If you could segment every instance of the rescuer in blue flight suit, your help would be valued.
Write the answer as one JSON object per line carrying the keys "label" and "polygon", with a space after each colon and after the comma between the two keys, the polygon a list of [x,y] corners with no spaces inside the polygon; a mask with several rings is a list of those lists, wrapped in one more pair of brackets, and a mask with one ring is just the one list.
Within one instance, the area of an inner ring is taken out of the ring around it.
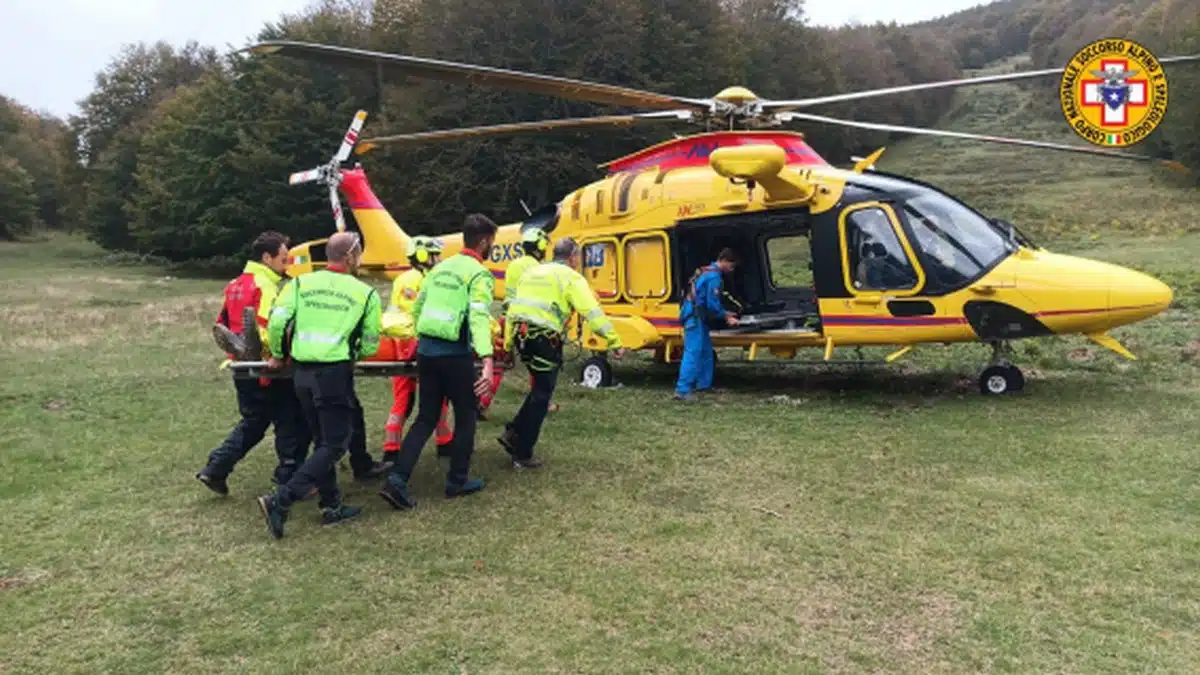
{"label": "rescuer in blue flight suit", "polygon": [[729,326],[737,325],[738,320],[736,315],[725,310],[722,304],[722,275],[733,271],[736,265],[736,256],[730,248],[724,248],[715,262],[699,269],[693,276],[680,310],[680,319],[684,329],[684,349],[674,399],[685,401],[694,401],[693,392],[711,389],[714,368],[713,349],[710,332],[714,323],[721,322]]}

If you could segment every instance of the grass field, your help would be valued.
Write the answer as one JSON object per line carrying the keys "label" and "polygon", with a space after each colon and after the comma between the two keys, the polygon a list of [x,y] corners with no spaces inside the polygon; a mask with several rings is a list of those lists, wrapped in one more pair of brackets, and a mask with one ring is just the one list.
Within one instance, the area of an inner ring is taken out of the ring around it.
{"label": "grass field", "polygon": [[[1074,340],[1022,344],[1018,356],[1033,378],[1024,397],[992,401],[971,393],[983,348],[931,350],[895,370],[784,375],[769,367],[726,369],[727,392],[695,407],[669,407],[670,375],[632,361],[620,370],[625,387],[596,392],[566,385],[544,435],[546,471],[513,475],[493,439],[526,387],[519,374],[506,383],[493,420],[481,426],[476,466],[490,488],[472,499],[444,503],[435,459],[423,459],[416,478],[417,512],[394,513],[365,486],[347,492],[368,510],[358,522],[321,529],[314,506],[299,505],[283,542],[270,539],[252,499],[266,488],[273,453],[260,446],[233,475],[231,496],[216,498],[191,478],[236,418],[231,389],[207,335],[221,283],[165,278],[155,269],[108,267],[86,245],[60,241],[0,246],[3,309],[0,456],[0,672],[288,672],[318,668],[351,672],[1190,672],[1200,660],[1197,473],[1197,348],[1191,290],[1181,289],[1181,309],[1119,334],[1144,359],[1131,364]],[[1200,236],[1109,242],[1089,253],[1157,272],[1192,276],[1185,261],[1200,250]],[[384,380],[362,381],[377,448],[389,395]]]}
{"label": "grass field", "polygon": [[[1016,356],[1030,380],[1024,396],[988,400],[974,393],[984,347],[923,348],[888,370],[786,372],[770,364],[732,364],[718,372],[722,392],[693,407],[669,405],[672,374],[634,357],[620,367],[621,388],[593,391],[563,383],[543,437],[544,472],[514,474],[494,439],[527,388],[523,371],[508,378],[490,421],[480,425],[475,469],[490,485],[477,497],[445,503],[431,447],[414,477],[417,511],[393,513],[368,486],[347,486],[348,502],[367,506],[358,521],[323,529],[310,502],[296,507],[284,541],[270,539],[254,501],[267,487],[274,454],[265,442],[233,473],[229,498],[215,497],[191,477],[237,418],[231,388],[208,334],[223,282],[165,277],[161,269],[110,265],[103,254],[70,238],[0,247],[0,673],[572,672],[1021,673],[1192,673],[1200,661],[1200,498],[1197,494],[1200,390],[1200,280],[1197,194],[1163,184],[1141,167],[1100,168],[1073,159],[916,141],[892,148],[880,166],[947,183],[1063,248],[1145,270],[1173,284],[1176,306],[1164,316],[1114,333],[1142,359],[1130,363],[1078,338],[1019,343]],[[1125,183],[1151,186],[1148,198],[1099,217],[1079,205]],[[387,381],[363,379],[360,388],[377,450],[389,401]]]}

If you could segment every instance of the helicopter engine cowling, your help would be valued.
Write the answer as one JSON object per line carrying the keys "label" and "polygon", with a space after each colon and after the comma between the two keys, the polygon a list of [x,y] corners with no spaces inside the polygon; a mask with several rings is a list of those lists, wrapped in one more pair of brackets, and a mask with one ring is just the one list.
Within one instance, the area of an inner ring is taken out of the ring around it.
{"label": "helicopter engine cowling", "polygon": [[816,187],[803,173],[786,171],[787,155],[783,148],[773,145],[748,145],[722,148],[713,151],[709,158],[710,165],[717,173],[734,181],[747,183],[753,190],[753,184],[761,185],[767,193],[765,201],[772,203],[802,203],[811,200],[816,192]]}

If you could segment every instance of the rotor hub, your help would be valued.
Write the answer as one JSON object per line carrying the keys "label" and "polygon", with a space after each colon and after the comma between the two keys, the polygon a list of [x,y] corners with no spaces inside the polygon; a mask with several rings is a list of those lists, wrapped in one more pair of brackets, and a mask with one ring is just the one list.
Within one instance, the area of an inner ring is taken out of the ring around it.
{"label": "rotor hub", "polygon": [[759,100],[756,94],[744,87],[738,86],[732,86],[724,89],[717,94],[713,99],[736,106],[740,106]]}

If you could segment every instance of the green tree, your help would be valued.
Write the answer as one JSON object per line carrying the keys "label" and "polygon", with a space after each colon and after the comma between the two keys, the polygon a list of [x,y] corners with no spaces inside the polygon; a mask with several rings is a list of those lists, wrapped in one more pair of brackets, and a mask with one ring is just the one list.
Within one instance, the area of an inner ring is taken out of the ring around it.
{"label": "green tree", "polygon": [[27,233],[35,227],[37,216],[37,201],[33,189],[33,180],[14,158],[0,154],[0,238],[10,240]]}
{"label": "green tree", "polygon": [[[334,227],[325,190],[311,186],[293,187],[286,184],[289,173],[327,162],[357,108],[357,103],[370,88],[330,68],[288,59],[263,59],[239,56],[158,106],[140,137],[132,196],[123,208],[131,223],[129,231],[132,247],[176,261],[220,261],[244,255],[248,242],[263,229],[277,229],[301,239],[328,235]],[[291,18],[264,30],[262,37],[300,39],[339,43],[363,37],[363,27],[335,10],[318,8],[309,14]]]}
{"label": "green tree", "polygon": [[62,188],[84,194],[84,204],[76,205],[91,239],[110,249],[127,250],[133,245],[125,205],[131,198],[138,158],[139,138],[150,114],[158,104],[173,97],[178,89],[196,80],[217,63],[214,49],[189,43],[180,50],[161,42],[151,45],[140,44],[127,46],[96,78],[96,88],[80,104],[81,113],[70,120],[70,145],[61,142],[59,146],[73,153],[67,162],[82,168],[64,167],[57,175],[68,182]]}

